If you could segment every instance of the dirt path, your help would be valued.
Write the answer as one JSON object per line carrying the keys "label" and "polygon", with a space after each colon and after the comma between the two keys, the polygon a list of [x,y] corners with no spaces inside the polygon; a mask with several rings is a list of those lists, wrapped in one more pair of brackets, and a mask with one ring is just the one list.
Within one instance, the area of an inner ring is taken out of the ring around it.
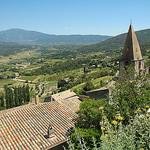
{"label": "dirt path", "polygon": [[[22,82],[25,82],[27,80],[24,80],[15,78],[11,80]],[[27,81],[30,82],[32,81]]]}
{"label": "dirt path", "polygon": [[28,70],[32,70],[40,68],[41,67],[34,67],[36,68],[26,69]]}

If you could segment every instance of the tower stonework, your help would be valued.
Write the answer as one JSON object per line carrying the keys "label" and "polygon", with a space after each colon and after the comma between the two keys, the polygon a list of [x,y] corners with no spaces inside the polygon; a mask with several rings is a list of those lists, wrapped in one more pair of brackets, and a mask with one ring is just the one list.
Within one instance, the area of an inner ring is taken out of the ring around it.
{"label": "tower stonework", "polygon": [[[125,78],[127,74],[130,76],[130,79],[135,79],[136,75],[142,73],[144,70],[144,58],[143,60],[139,44],[135,33],[133,29],[132,25],[131,23],[127,34],[127,35],[124,47],[122,56],[120,61],[119,62],[119,77],[123,79]],[[134,68],[132,69],[136,72],[134,73],[132,73],[128,74],[126,70],[127,70],[128,67]]]}

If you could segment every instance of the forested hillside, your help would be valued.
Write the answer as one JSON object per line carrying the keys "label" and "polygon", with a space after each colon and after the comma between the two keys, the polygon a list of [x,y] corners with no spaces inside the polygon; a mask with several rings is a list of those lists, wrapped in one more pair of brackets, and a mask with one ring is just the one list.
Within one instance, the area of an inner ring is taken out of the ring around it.
{"label": "forested hillside", "polygon": [[47,34],[39,32],[34,31],[30,31],[19,29],[8,29],[10,30],[2,31],[0,33],[0,42],[13,42],[21,44],[25,44],[40,45],[49,45],[66,44],[91,44],[100,42],[105,40],[111,38],[111,36],[99,35],[59,35]]}
{"label": "forested hillside", "polygon": [[3,43],[1,44],[0,45],[0,55],[4,56],[8,56],[14,54],[24,51],[31,50],[35,48],[35,46],[27,45],[21,45],[14,43]]}
{"label": "forested hillside", "polygon": [[[105,51],[110,51],[123,48],[125,41],[125,40],[127,33],[126,33],[119,35],[111,38],[102,42],[95,44],[90,45],[82,47],[76,50],[79,52],[86,53],[92,52]],[[150,29],[145,29],[147,30],[143,30],[135,32],[137,36],[139,43],[142,44],[148,42],[150,42]]]}

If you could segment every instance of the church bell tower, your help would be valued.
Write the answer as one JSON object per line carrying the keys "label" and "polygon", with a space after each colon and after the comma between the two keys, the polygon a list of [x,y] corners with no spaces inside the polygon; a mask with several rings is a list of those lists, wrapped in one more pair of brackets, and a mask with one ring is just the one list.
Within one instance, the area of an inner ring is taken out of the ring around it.
{"label": "church bell tower", "polygon": [[[130,24],[126,39],[124,47],[123,52],[121,59],[119,63],[119,77],[123,79],[128,75],[129,75],[131,80],[134,79],[135,79],[136,75],[142,73],[144,70],[144,58],[143,60],[140,48],[135,32],[134,32],[132,24]],[[127,68],[129,67],[134,68],[132,69],[136,72],[134,73],[128,74],[127,72]]]}

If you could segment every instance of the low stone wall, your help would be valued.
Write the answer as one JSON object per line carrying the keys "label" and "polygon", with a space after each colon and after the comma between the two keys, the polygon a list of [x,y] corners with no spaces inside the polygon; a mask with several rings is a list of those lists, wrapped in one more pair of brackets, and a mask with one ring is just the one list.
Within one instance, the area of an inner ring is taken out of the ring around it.
{"label": "low stone wall", "polygon": [[49,149],[52,150],[64,150],[64,146],[67,150],[68,149],[68,145],[66,141],[65,143],[59,144],[61,145],[55,146],[56,147]]}

